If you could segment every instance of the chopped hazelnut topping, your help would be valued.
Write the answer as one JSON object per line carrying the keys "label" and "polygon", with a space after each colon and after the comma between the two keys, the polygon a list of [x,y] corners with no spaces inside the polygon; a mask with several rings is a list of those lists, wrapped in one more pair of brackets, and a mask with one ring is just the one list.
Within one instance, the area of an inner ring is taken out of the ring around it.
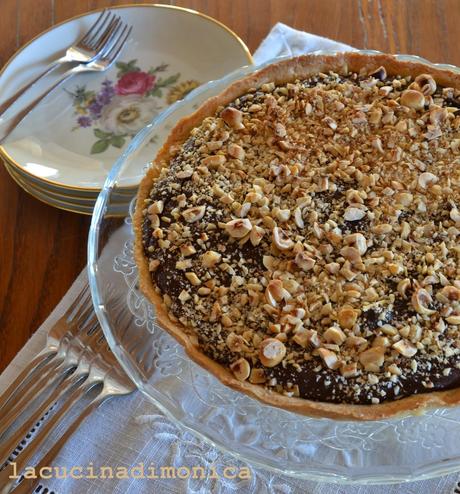
{"label": "chopped hazelnut topping", "polygon": [[282,342],[277,339],[273,338],[266,338],[261,344],[259,357],[262,364],[266,367],[273,367],[279,364],[283,359],[286,354],[286,347]]}
{"label": "chopped hazelnut topping", "polygon": [[182,214],[185,220],[190,223],[198,221],[203,218],[204,215],[206,211],[206,207],[204,206],[197,206],[183,211]]}
{"label": "chopped hazelnut topping", "polygon": [[242,238],[252,230],[252,225],[250,219],[234,219],[225,224],[225,230],[230,237],[238,238]]}
{"label": "chopped hazelnut topping", "polygon": [[441,87],[429,73],[413,77],[389,74],[386,68],[375,65],[365,73],[324,73],[282,84],[268,82],[255,87],[197,123],[183,143],[173,146],[148,196],[142,199],[142,241],[151,279],[172,321],[186,327],[198,349],[231,370],[236,378],[288,396],[337,402],[375,404],[459,382],[460,279],[458,273],[460,226],[460,116],[457,108],[460,89]]}
{"label": "chopped hazelnut topping", "polygon": [[224,121],[233,129],[238,130],[244,129],[243,120],[243,116],[242,112],[232,107],[228,107],[222,111],[221,116]]}
{"label": "chopped hazelnut topping", "polygon": [[287,250],[293,247],[294,243],[287,235],[283,230],[277,227],[273,227],[273,241],[276,247],[281,250]]}
{"label": "chopped hazelnut topping", "polygon": [[201,256],[202,264],[205,268],[210,268],[214,267],[217,263],[219,263],[222,257],[220,253],[211,250],[206,252]]}
{"label": "chopped hazelnut topping", "polygon": [[229,366],[236,378],[240,381],[244,381],[248,379],[250,375],[251,371],[250,365],[248,361],[244,358],[241,358]]}
{"label": "chopped hazelnut topping", "polygon": [[425,99],[424,95],[420,92],[412,89],[408,89],[403,92],[401,96],[401,104],[415,110],[423,110],[425,103]]}
{"label": "chopped hazelnut topping", "polygon": [[369,349],[362,352],[359,356],[359,361],[364,367],[366,371],[375,372],[379,372],[382,365],[383,365],[384,361],[385,350],[384,347],[373,347]]}

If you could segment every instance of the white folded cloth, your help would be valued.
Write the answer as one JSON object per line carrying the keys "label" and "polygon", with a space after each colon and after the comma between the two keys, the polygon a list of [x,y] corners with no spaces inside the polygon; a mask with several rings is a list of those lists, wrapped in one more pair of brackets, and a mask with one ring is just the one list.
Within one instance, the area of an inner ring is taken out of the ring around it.
{"label": "white folded cloth", "polygon": [[[225,467],[249,468],[252,478],[234,480],[222,477],[215,479],[178,478],[174,479],[89,479],[58,479],[42,480],[42,485],[57,494],[76,494],[93,493],[97,494],[188,493],[206,493],[238,494],[242,493],[325,494],[414,494],[424,493],[452,494],[457,480],[457,475],[451,475],[437,479],[401,484],[374,486],[348,486],[297,480],[286,476],[280,476],[244,463],[216,449],[170,422],[154,405],[136,392],[129,396],[116,398],[104,404],[84,422],[82,426],[62,449],[53,465],[62,469],[66,466],[68,475],[72,466],[83,467],[86,474],[89,468],[99,469],[102,465],[114,468],[138,466],[138,475],[142,476],[141,463],[147,470],[148,465],[192,468],[201,465],[208,473],[214,467],[221,473]],[[293,55],[321,49],[336,50],[354,50],[349,46],[311,34],[298,31],[282,24],[276,24],[254,55],[257,64],[280,55]],[[0,377],[0,393],[44,344],[48,330],[76,297],[82,285],[87,282],[87,273],[83,271],[64,298]],[[53,432],[51,440],[59,438],[62,432],[62,427]]]}
{"label": "white folded cloth", "polygon": [[272,29],[268,35],[261,43],[253,55],[254,60],[257,65],[276,57],[283,56],[293,56],[315,51],[319,50],[342,51],[355,51],[353,47],[327,38],[294,29],[282,23],[277,23]]}

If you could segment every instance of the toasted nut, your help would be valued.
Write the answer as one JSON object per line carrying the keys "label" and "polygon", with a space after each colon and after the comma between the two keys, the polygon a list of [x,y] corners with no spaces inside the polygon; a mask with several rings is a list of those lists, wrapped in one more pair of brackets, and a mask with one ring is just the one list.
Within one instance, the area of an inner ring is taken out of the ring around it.
{"label": "toasted nut", "polygon": [[339,328],[334,326],[329,328],[328,328],[323,335],[326,342],[330,343],[334,343],[338,345],[340,345],[345,341],[346,337],[345,333]]}
{"label": "toasted nut", "polygon": [[275,271],[277,266],[278,266],[278,260],[275,258],[271,256],[264,255],[263,258],[263,264],[266,269],[270,271]]}
{"label": "toasted nut", "polygon": [[289,209],[284,209],[274,208],[273,212],[272,210],[272,216],[273,214],[274,218],[281,222],[285,222],[289,220],[290,216],[291,213]]}
{"label": "toasted nut", "polygon": [[153,202],[149,207],[147,211],[150,214],[161,214],[163,211],[164,207],[164,203],[162,200],[158,200],[158,201]]}
{"label": "toasted nut", "polygon": [[276,247],[281,250],[286,250],[291,249],[294,245],[294,243],[283,230],[277,227],[273,227],[273,241]]}
{"label": "toasted nut", "polygon": [[202,265],[207,268],[210,268],[214,266],[218,263],[220,262],[222,255],[214,251],[211,250],[206,252],[201,256]]}
{"label": "toasted nut", "polygon": [[265,291],[265,296],[268,303],[274,307],[276,307],[280,301],[285,300],[289,300],[291,297],[290,293],[285,289],[281,280],[276,279],[269,282]]}
{"label": "toasted nut", "polygon": [[228,154],[232,157],[241,160],[243,160],[245,156],[245,152],[243,148],[240,146],[234,143],[230,143],[228,147]]}
{"label": "toasted nut", "polygon": [[418,182],[419,186],[423,188],[427,188],[429,186],[438,182],[439,178],[435,175],[429,172],[424,172],[423,174],[422,172],[418,178]]}
{"label": "toasted nut", "polygon": [[318,334],[316,330],[300,329],[302,330],[297,331],[292,340],[299,345],[304,348],[311,346],[315,348],[319,347],[321,343]]}
{"label": "toasted nut", "polygon": [[229,366],[231,367],[229,368],[231,369],[234,375],[239,381],[243,381],[247,380],[250,375],[251,370],[249,362],[244,358],[241,358]]}
{"label": "toasted nut", "polygon": [[362,219],[366,214],[366,212],[362,209],[354,207],[347,207],[344,214],[344,219],[347,221],[358,221]]}
{"label": "toasted nut", "polygon": [[244,128],[243,121],[243,116],[242,112],[232,107],[227,107],[222,111],[221,116],[225,123],[235,130],[239,130]]}
{"label": "toasted nut", "polygon": [[380,328],[383,333],[390,336],[394,336],[398,334],[398,329],[393,326],[389,324],[384,324],[386,325],[382,325],[381,328]]}
{"label": "toasted nut", "polygon": [[359,314],[358,311],[350,307],[343,307],[338,313],[338,321],[341,327],[347,329],[351,329],[356,322]]}
{"label": "toasted nut", "polygon": [[318,354],[329,369],[336,369],[340,366],[340,362],[336,354],[332,351],[328,349],[324,348],[318,348],[318,351],[317,349]]}
{"label": "toasted nut", "polygon": [[390,341],[387,337],[383,336],[376,336],[373,341],[372,344],[373,347],[379,346],[380,347],[389,347],[390,345]]}
{"label": "toasted nut", "polygon": [[230,327],[234,325],[233,321],[229,315],[223,315],[221,318],[221,322],[224,327]]}
{"label": "toasted nut", "polygon": [[218,154],[220,155],[215,155],[209,156],[203,159],[202,158],[201,164],[205,166],[213,168],[213,167],[217,167],[224,164],[226,161],[226,157],[223,155]]}
{"label": "toasted nut", "polygon": [[384,361],[385,348],[376,346],[362,352],[359,356],[359,361],[364,367],[366,371],[375,372],[379,372],[382,365],[383,365]]}
{"label": "toasted nut", "polygon": [[188,243],[180,246],[180,250],[181,254],[185,257],[192,255],[196,253],[196,250],[192,244]]}
{"label": "toasted nut", "polygon": [[294,260],[295,264],[301,269],[305,271],[307,271],[311,270],[314,266],[316,262],[314,259],[309,256],[304,252],[299,252],[296,256]]}
{"label": "toasted nut", "polygon": [[337,274],[340,270],[340,264],[335,262],[333,262],[325,265],[326,270],[330,273],[333,274]]}
{"label": "toasted nut", "polygon": [[294,221],[297,227],[300,228],[304,228],[305,225],[303,220],[302,213],[301,209],[298,206],[294,211]]}
{"label": "toasted nut", "polygon": [[246,351],[247,349],[247,343],[243,337],[233,332],[230,332],[227,337],[226,340],[226,344],[230,351],[233,352],[239,352]]}
{"label": "toasted nut", "polygon": [[407,295],[407,293],[411,285],[411,281],[410,280],[406,278],[398,282],[397,289],[398,293],[399,293],[404,297],[408,296]]}
{"label": "toasted nut", "polygon": [[198,294],[202,296],[206,296],[210,294],[211,293],[211,289],[207,287],[200,287],[197,292]]}
{"label": "toasted nut", "polygon": [[429,117],[431,124],[437,126],[443,123],[446,119],[448,115],[447,109],[445,108],[440,107],[436,105],[431,105],[430,110]]}
{"label": "toasted nut", "polygon": [[268,338],[263,340],[260,346],[259,353],[260,362],[266,367],[273,367],[277,365],[282,361],[286,354],[286,348],[284,344],[279,340],[275,338]]}
{"label": "toasted nut", "polygon": [[192,168],[188,166],[187,165],[184,169],[176,173],[176,177],[180,179],[184,179],[188,178],[192,176],[194,172]]}
{"label": "toasted nut", "polygon": [[249,380],[252,384],[261,384],[266,382],[266,378],[264,370],[259,368],[253,368],[250,373]]}
{"label": "toasted nut", "polygon": [[365,338],[352,335],[353,336],[348,336],[346,339],[346,346],[349,347],[358,347],[367,344],[367,340]]}
{"label": "toasted nut", "polygon": [[361,256],[357,248],[348,246],[341,248],[340,253],[342,256],[353,264],[355,264],[362,261]]}
{"label": "toasted nut", "polygon": [[363,234],[359,233],[353,233],[355,234],[350,234],[345,236],[343,240],[346,245],[352,245],[357,248],[359,253],[361,256],[365,254],[367,250],[367,243],[366,239]]}
{"label": "toasted nut", "polygon": [[414,356],[417,352],[417,348],[411,343],[405,340],[399,340],[399,341],[393,344],[392,347],[393,348],[399,353],[405,357],[409,358]]}
{"label": "toasted nut", "polygon": [[451,302],[460,300],[460,289],[452,285],[448,285],[444,287],[436,294],[436,299],[442,303],[446,304]]}
{"label": "toasted nut", "polygon": [[188,272],[184,274],[188,280],[192,285],[197,286],[201,284],[201,281],[196,274],[197,273],[192,272]]}
{"label": "toasted nut", "polygon": [[437,88],[436,82],[431,75],[427,74],[421,74],[416,77],[414,82],[419,86],[423,94],[427,96],[431,95],[435,93]]}
{"label": "toasted nut", "polygon": [[337,124],[335,120],[328,116],[326,116],[325,118],[324,116],[323,122],[327,125],[333,130],[336,130],[337,128]]}
{"label": "toasted nut", "polygon": [[190,223],[195,222],[203,218],[206,211],[206,207],[204,206],[197,206],[185,210],[181,213],[186,221]]}
{"label": "toasted nut", "polygon": [[281,150],[285,151],[289,151],[293,147],[291,143],[285,140],[281,140],[277,142],[277,143]]}
{"label": "toasted nut", "polygon": [[235,219],[230,221],[225,224],[225,230],[231,237],[236,238],[241,238],[248,234],[252,229],[252,222],[248,219]]}
{"label": "toasted nut", "polygon": [[151,224],[152,229],[155,229],[159,227],[160,225],[160,219],[158,215],[156,214],[152,214],[148,216],[148,218]]}
{"label": "toasted nut", "polygon": [[425,99],[424,95],[420,92],[412,89],[408,89],[403,92],[400,99],[400,103],[404,106],[417,110],[423,109],[425,104]]}
{"label": "toasted nut", "polygon": [[249,238],[252,245],[255,246],[259,245],[265,233],[264,229],[256,225],[254,225],[250,233],[250,234]]}
{"label": "toasted nut", "polygon": [[241,218],[246,217],[249,212],[251,208],[251,203],[247,202],[245,202],[239,207],[234,211],[238,214],[238,216]]}
{"label": "toasted nut", "polygon": [[402,193],[397,193],[395,196],[396,203],[407,207],[408,206],[412,203],[413,199],[413,195],[411,193],[405,192],[400,192]]}
{"label": "toasted nut", "polygon": [[382,109],[380,108],[374,108],[369,114],[369,121],[370,123],[375,125],[379,123],[381,121],[382,115]]}
{"label": "toasted nut", "polygon": [[372,227],[372,232],[378,235],[384,235],[390,233],[391,233],[392,229],[393,229],[391,224],[387,224],[383,223],[384,224],[375,225],[377,226]]}
{"label": "toasted nut", "polygon": [[388,370],[391,374],[400,376],[401,374],[402,376],[402,371],[396,364],[392,364],[388,366]]}
{"label": "toasted nut", "polygon": [[223,145],[223,141],[221,140],[217,140],[219,141],[211,141],[206,144],[207,149],[210,151],[215,151],[221,149]]}
{"label": "toasted nut", "polygon": [[414,308],[419,314],[426,315],[430,315],[435,313],[437,311],[429,309],[429,306],[432,301],[431,295],[423,288],[419,288],[413,293],[411,301]]}
{"label": "toasted nut", "polygon": [[181,302],[181,303],[185,303],[187,300],[191,299],[191,295],[185,290],[182,290],[178,297]]}
{"label": "toasted nut", "polygon": [[403,267],[400,264],[396,263],[388,263],[387,266],[389,271],[392,275],[396,275],[402,272],[403,271]]}
{"label": "toasted nut", "polygon": [[459,210],[455,207],[453,208],[452,208],[449,214],[450,217],[457,225],[460,224],[460,214]]}
{"label": "toasted nut", "polygon": [[379,137],[375,137],[374,139],[373,137],[372,143],[373,147],[378,151],[383,154],[385,152],[383,148],[381,139]]}
{"label": "toasted nut", "polygon": [[373,302],[378,300],[379,298],[378,292],[376,291],[374,287],[370,287],[365,290],[365,295],[364,300],[366,301]]}
{"label": "toasted nut", "polygon": [[285,137],[287,134],[286,128],[280,123],[275,123],[275,128],[274,126],[275,134],[279,137]]}
{"label": "toasted nut", "polygon": [[192,264],[192,261],[189,259],[183,259],[185,260],[180,260],[176,262],[176,269],[181,270],[185,270],[191,268]]}
{"label": "toasted nut", "polygon": [[358,376],[358,370],[356,361],[351,363],[347,363],[349,364],[342,363],[340,370],[342,376],[346,378]]}
{"label": "toasted nut", "polygon": [[149,271],[152,272],[156,271],[156,270],[160,264],[160,261],[157,259],[151,259],[149,262]]}

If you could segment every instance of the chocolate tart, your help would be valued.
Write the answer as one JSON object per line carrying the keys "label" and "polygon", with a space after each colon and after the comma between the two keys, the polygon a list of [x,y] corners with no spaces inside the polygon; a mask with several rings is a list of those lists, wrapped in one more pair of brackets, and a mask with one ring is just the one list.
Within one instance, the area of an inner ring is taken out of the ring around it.
{"label": "chocolate tart", "polygon": [[135,256],[139,270],[141,290],[156,307],[158,322],[183,345],[189,356],[227,385],[271,405],[308,415],[344,419],[371,420],[460,403],[460,279],[459,275],[460,191],[460,80],[458,74],[416,63],[399,61],[389,55],[347,54],[324,56],[307,55],[273,64],[228,87],[224,92],[204,103],[196,112],[178,122],[140,185],[135,216]]}

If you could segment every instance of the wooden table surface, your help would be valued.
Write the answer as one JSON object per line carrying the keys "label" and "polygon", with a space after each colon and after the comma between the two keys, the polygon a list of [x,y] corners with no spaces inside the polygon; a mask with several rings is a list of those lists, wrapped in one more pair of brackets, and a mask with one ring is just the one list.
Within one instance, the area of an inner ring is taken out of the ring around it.
{"label": "wooden table surface", "polygon": [[[183,1],[160,2],[199,10],[223,22],[239,35],[253,52],[275,22],[281,21],[295,28],[336,39],[359,48],[377,49],[388,52],[417,54],[437,62],[445,62],[460,65],[460,52],[457,39],[460,20],[460,0],[189,0]],[[90,218],[54,209],[31,197],[15,184],[4,168],[0,166],[0,373],[57,304],[86,263],[86,245]],[[127,3],[127,0],[0,0],[0,67],[22,45],[50,26],[89,10]]]}

